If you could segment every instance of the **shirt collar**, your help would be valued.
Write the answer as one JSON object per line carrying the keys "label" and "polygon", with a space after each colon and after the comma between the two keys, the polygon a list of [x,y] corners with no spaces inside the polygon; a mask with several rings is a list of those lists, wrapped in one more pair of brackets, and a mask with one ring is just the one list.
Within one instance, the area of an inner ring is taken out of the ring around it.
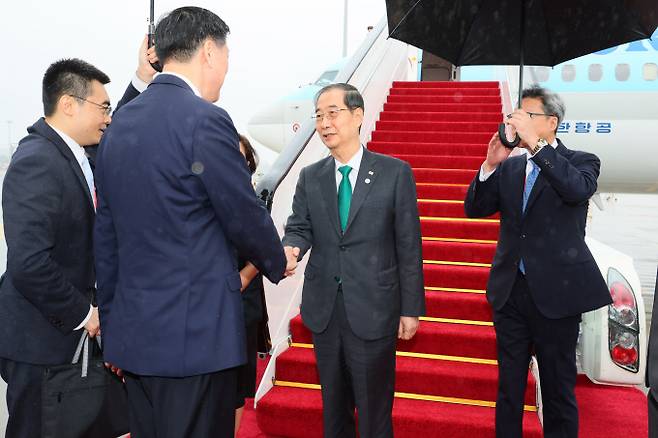
{"label": "shirt collar", "polygon": [[359,149],[351,159],[345,164],[342,163],[335,158],[334,157],[336,172],[341,167],[345,165],[349,166],[358,173],[362,159],[363,155],[363,146],[361,145]]}
{"label": "shirt collar", "polygon": [[197,87],[191,82],[188,78],[181,74],[169,71],[165,72],[163,72],[158,74],[158,76],[164,74],[171,75],[176,77],[184,81],[192,90],[196,96],[201,97],[201,94]]}
{"label": "shirt collar", "polygon": [[85,152],[83,147],[81,146],[74,140],[69,136],[60,130],[53,126],[49,125],[62,139],[67,145],[73,154],[79,164],[82,166],[82,162],[87,159]]}

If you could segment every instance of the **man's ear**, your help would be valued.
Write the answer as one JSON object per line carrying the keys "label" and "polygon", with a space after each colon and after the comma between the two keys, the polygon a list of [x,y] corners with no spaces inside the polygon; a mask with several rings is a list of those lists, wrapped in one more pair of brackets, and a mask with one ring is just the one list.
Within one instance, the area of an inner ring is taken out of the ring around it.
{"label": "man's ear", "polygon": [[64,94],[59,98],[56,106],[57,110],[56,111],[68,116],[72,116],[76,113],[77,107],[77,102],[75,98],[69,95]]}
{"label": "man's ear", "polygon": [[202,45],[202,55],[205,61],[209,66],[213,67],[216,60],[216,46],[212,40],[209,38],[204,41]]}

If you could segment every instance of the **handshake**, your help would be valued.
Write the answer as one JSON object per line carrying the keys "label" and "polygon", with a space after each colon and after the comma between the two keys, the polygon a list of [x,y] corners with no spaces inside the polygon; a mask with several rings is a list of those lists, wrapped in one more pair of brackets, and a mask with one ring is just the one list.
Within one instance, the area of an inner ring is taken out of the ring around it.
{"label": "handshake", "polygon": [[284,246],[284,251],[287,260],[286,269],[283,276],[288,277],[294,275],[298,262],[298,258],[300,253],[300,249],[298,247]]}

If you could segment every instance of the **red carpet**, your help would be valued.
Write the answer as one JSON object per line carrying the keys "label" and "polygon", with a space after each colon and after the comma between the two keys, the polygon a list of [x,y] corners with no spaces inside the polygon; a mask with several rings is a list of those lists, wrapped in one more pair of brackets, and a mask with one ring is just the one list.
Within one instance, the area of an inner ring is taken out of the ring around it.
{"label": "red carpet", "polygon": [[[416,180],[422,233],[427,315],[412,341],[399,342],[396,373],[396,396],[393,413],[395,437],[493,437],[497,374],[495,336],[491,321],[491,311],[484,294],[499,227],[497,216],[482,220],[465,219],[463,201],[467,187],[486,155],[486,145],[501,118],[500,91],[496,82],[400,82],[394,84],[368,147],[373,151],[395,156],[411,163]],[[322,437],[321,399],[310,334],[298,316],[291,321],[292,346],[278,358],[275,387],[261,400],[256,411],[247,410],[240,437]],[[635,389],[597,386],[580,376],[577,392],[580,408],[581,438],[622,436],[629,438],[646,436],[646,397]],[[529,374],[524,423],[524,437],[542,437],[541,427],[534,409],[536,396],[533,378]]]}

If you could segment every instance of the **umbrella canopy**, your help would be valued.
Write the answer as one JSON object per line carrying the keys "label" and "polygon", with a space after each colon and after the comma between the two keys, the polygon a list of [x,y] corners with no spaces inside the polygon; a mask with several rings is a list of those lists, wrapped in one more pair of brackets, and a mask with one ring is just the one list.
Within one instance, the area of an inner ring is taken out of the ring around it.
{"label": "umbrella canopy", "polygon": [[[641,39],[649,38],[658,25],[658,0],[386,0],[389,36],[430,52],[459,66],[470,65],[519,65],[519,98],[523,89],[523,65],[554,66],[568,60],[614,46]],[[507,147],[512,148],[520,144],[518,134],[513,142],[506,138],[504,123],[499,125],[500,140]]]}
{"label": "umbrella canopy", "polygon": [[527,65],[554,66],[568,60],[607,48],[640,39],[649,38],[658,25],[658,0],[386,0],[389,31],[391,37],[428,51],[457,65]]}

